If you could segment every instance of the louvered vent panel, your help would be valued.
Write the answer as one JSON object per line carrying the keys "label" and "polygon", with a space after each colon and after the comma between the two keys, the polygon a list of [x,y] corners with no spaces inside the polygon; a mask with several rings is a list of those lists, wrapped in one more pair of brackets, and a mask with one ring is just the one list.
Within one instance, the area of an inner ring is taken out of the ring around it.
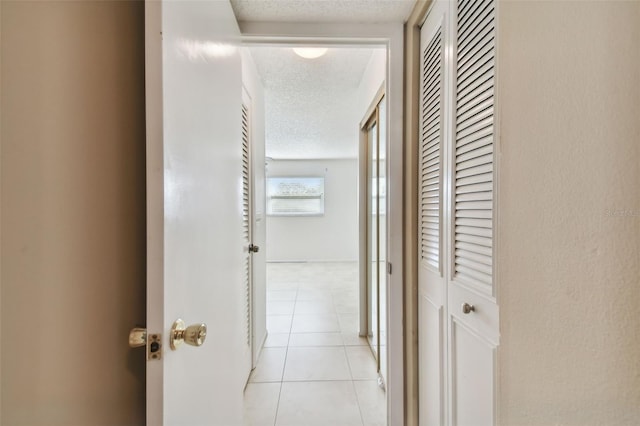
{"label": "louvered vent panel", "polygon": [[429,265],[440,271],[441,215],[441,159],[442,117],[443,58],[442,33],[441,27],[422,51],[421,90],[420,147],[420,179],[420,213],[421,235],[421,258]]}
{"label": "louvered vent panel", "polygon": [[[250,227],[249,180],[250,176],[249,147],[249,123],[248,110],[246,106],[242,104],[242,199],[243,242],[247,248],[250,243]],[[246,256],[244,276],[245,298],[246,340],[246,344],[250,346],[251,332],[251,312],[250,263],[250,254]]]}
{"label": "louvered vent panel", "polygon": [[455,276],[491,294],[492,290],[492,249],[494,102],[495,36],[495,0],[460,0],[458,4],[457,39],[456,106],[455,181]]}

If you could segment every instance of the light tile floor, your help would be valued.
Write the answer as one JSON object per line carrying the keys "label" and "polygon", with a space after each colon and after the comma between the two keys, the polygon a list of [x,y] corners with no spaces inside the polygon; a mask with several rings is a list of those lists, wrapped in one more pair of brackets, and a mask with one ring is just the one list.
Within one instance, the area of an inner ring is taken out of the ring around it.
{"label": "light tile floor", "polygon": [[245,391],[245,426],[386,426],[386,399],[384,391],[377,385],[376,363],[365,338],[358,337],[358,272],[356,263],[268,263],[267,268],[267,324],[268,336],[258,364],[252,373]]}

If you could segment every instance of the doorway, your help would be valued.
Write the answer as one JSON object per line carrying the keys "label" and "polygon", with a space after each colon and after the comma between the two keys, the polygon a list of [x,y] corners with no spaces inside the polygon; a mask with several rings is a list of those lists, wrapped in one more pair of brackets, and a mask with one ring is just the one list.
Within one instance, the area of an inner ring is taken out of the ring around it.
{"label": "doorway", "polygon": [[[386,393],[379,385],[379,361],[368,345],[365,330],[360,328],[359,301],[360,222],[366,222],[364,214],[358,211],[359,123],[378,87],[384,83],[386,64],[386,50],[384,46],[326,48],[326,57],[317,59],[299,58],[291,47],[251,47],[251,58],[264,85],[265,113],[265,216],[267,235],[264,251],[266,255],[266,327],[268,334],[259,360],[246,388],[248,424],[303,424],[310,416],[322,424],[386,424]],[[319,404],[318,395],[330,395],[331,404]]]}
{"label": "doorway", "polygon": [[[385,89],[386,96],[387,134],[386,173],[388,177],[387,194],[388,213],[387,218],[387,251],[386,286],[388,294],[386,313],[387,323],[388,372],[386,382],[387,400],[387,424],[404,424],[404,381],[403,288],[403,256],[404,248],[402,234],[402,215],[403,195],[402,186],[403,142],[402,130],[403,80],[403,30],[402,25],[392,24],[360,25],[322,24],[288,25],[246,22],[241,24],[241,29],[245,43],[252,46],[274,46],[310,44],[339,47],[370,46],[382,46],[386,49],[384,73],[386,74]],[[380,84],[376,83],[372,88],[373,92],[365,101],[365,105],[354,119],[354,124],[359,122]],[[357,124],[353,128],[360,130]]]}

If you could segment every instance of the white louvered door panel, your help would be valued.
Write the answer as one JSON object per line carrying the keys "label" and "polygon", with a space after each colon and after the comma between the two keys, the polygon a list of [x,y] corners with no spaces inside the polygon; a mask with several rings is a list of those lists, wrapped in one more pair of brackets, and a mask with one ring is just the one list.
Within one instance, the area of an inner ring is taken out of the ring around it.
{"label": "white louvered door panel", "polygon": [[456,87],[455,164],[455,178],[454,267],[455,277],[485,294],[493,297],[492,274],[493,179],[494,109],[495,29],[495,8],[493,0],[474,1],[466,0],[459,2]]}
{"label": "white louvered door panel", "polygon": [[451,78],[451,65],[445,61],[445,46],[449,39],[447,31],[447,21],[450,5],[448,1],[437,1],[432,4],[421,30],[420,53],[420,101],[418,135],[418,173],[419,265],[418,277],[419,289],[418,316],[419,350],[419,426],[440,426],[445,424],[446,402],[446,314],[447,302],[444,252],[443,247],[446,220],[443,216],[443,178],[446,172],[445,154],[448,117],[445,112],[446,94],[450,92]]}
{"label": "white louvered door panel", "polygon": [[493,275],[494,162],[495,126],[494,120],[496,49],[496,0],[458,0],[454,12],[455,32],[454,50],[455,64],[451,170],[452,168],[450,236],[451,275],[448,288],[448,311],[449,419],[451,425],[495,425],[496,353],[499,342],[499,322]]}
{"label": "white louvered door panel", "polygon": [[251,143],[250,100],[247,93],[243,90],[243,100],[241,113],[242,127],[242,221],[243,239],[246,255],[244,261],[243,277],[244,311],[244,326],[245,334],[244,338],[245,350],[243,362],[244,363],[247,381],[252,367],[252,254],[249,248],[252,242],[252,216],[251,193]]}
{"label": "white louvered door panel", "polygon": [[[250,220],[250,191],[249,193],[250,177],[249,146],[249,124],[248,107],[243,104],[242,107],[242,164],[243,168],[242,175],[242,194],[243,238],[248,247],[251,242],[250,229],[251,225]],[[250,325],[250,317],[251,313],[250,304],[250,281],[251,276],[250,271],[250,255],[246,256],[244,272],[245,315],[246,325],[245,324],[246,334],[245,339],[248,346],[251,340]]]}
{"label": "white louvered door panel", "polygon": [[443,74],[443,40],[442,27],[439,28],[422,52],[421,88],[420,155],[420,197],[421,259],[436,270],[440,272],[441,245],[441,194],[442,190],[441,179],[442,126],[444,121],[442,116]]}

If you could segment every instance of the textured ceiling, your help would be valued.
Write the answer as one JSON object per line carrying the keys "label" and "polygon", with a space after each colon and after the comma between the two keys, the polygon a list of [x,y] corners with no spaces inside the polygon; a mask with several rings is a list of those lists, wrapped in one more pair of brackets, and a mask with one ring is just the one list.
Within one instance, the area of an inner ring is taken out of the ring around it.
{"label": "textured ceiling", "polygon": [[302,22],[341,22],[364,23],[389,22],[405,22],[409,15],[416,0],[230,0],[238,21]]}
{"label": "textured ceiling", "polygon": [[[251,47],[251,52],[265,87],[266,155],[273,158],[334,158],[357,157],[358,123],[362,118],[356,107],[359,103],[358,92],[360,81],[375,48],[331,48],[325,56],[314,60],[303,59],[294,54],[290,48],[263,47]],[[353,23],[405,22],[417,0],[230,0],[236,16],[239,22],[330,22]]]}
{"label": "textured ceiling", "polygon": [[359,83],[375,48],[330,48],[326,55],[316,59],[303,59],[296,55],[291,48],[273,47],[251,47],[251,53],[265,88],[265,112],[266,156],[277,159],[306,158],[357,158],[358,124],[361,118],[357,109]]}

